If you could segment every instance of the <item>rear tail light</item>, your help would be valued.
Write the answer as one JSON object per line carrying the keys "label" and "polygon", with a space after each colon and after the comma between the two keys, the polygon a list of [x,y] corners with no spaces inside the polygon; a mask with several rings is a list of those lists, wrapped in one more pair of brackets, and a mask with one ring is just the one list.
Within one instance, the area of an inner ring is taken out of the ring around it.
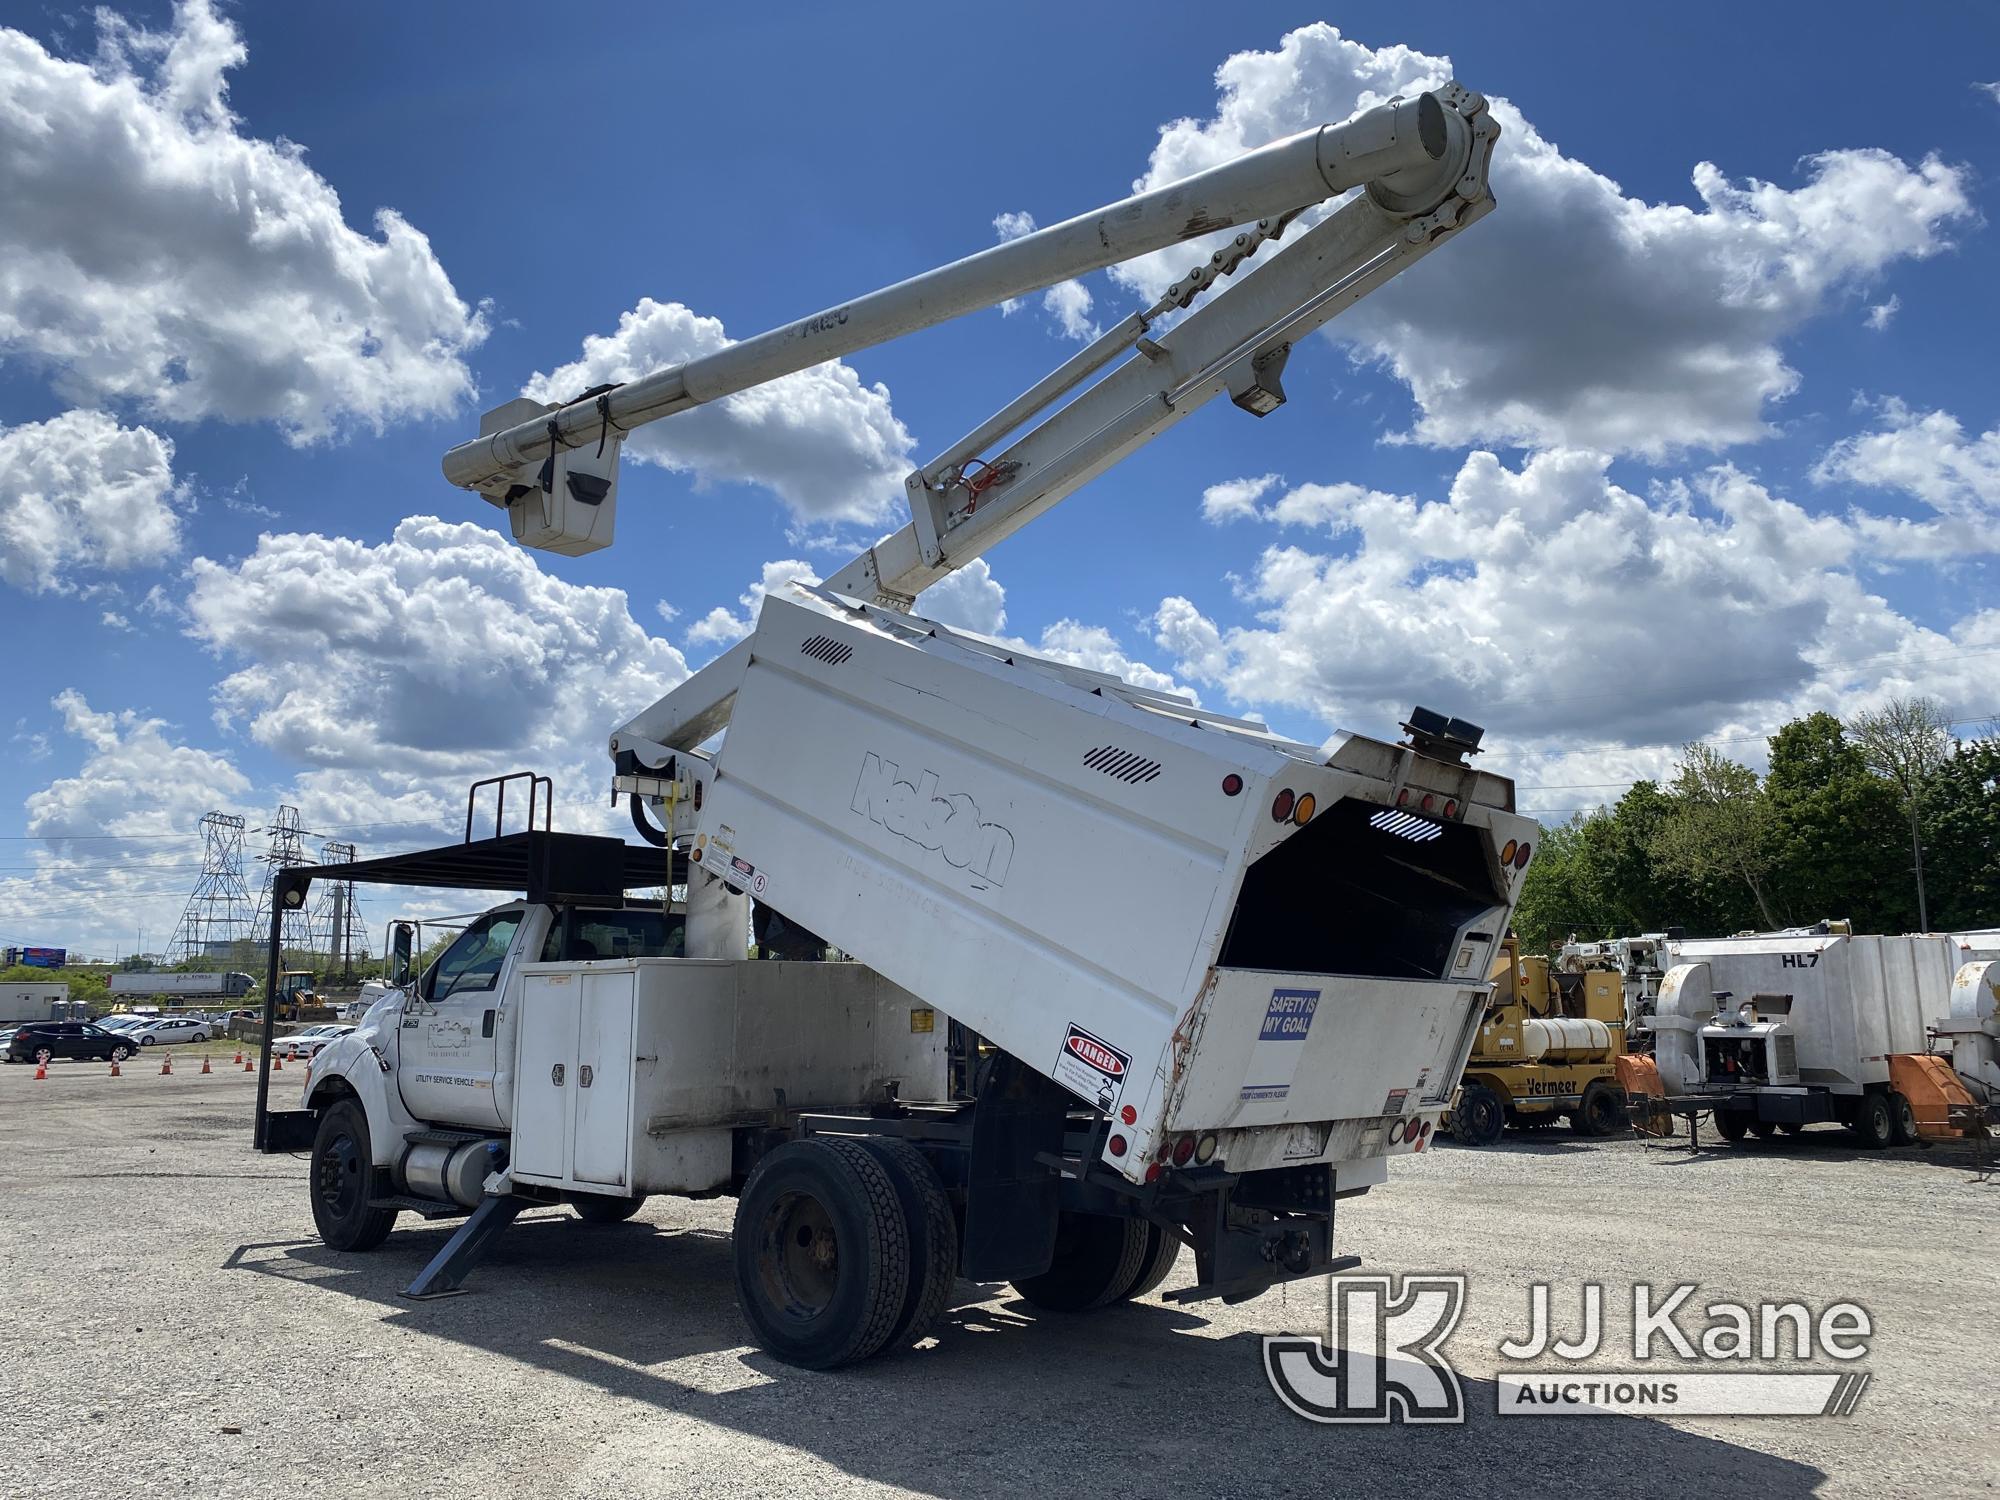
{"label": "rear tail light", "polygon": [[1428,812],[1432,811],[1434,805],[1435,799],[1432,795],[1427,794],[1422,797],[1420,804],[1421,811]]}
{"label": "rear tail light", "polygon": [[1531,843],[1523,842],[1519,847],[1514,858],[1514,864],[1517,869],[1524,869],[1530,859],[1532,847]]}
{"label": "rear tail light", "polygon": [[1164,1173],[1165,1168],[1162,1163],[1155,1162],[1148,1166],[1145,1175],[1145,1182],[1149,1184],[1156,1182]]}
{"label": "rear tail light", "polygon": [[1136,1124],[1137,1114],[1136,1108],[1129,1104],[1122,1107],[1119,1116],[1121,1123],[1131,1126]]}
{"label": "rear tail light", "polygon": [[1290,819],[1295,805],[1295,794],[1289,787],[1279,791],[1274,799],[1271,811],[1274,821],[1285,822]]}
{"label": "rear tail light", "polygon": [[1193,1159],[1196,1148],[1196,1138],[1192,1135],[1184,1135],[1174,1145],[1172,1156],[1174,1164],[1178,1167],[1185,1167]]}
{"label": "rear tail light", "polygon": [[1224,795],[1234,797],[1240,794],[1244,785],[1243,779],[1239,774],[1231,773],[1223,778],[1221,785]]}
{"label": "rear tail light", "polygon": [[1444,805],[1443,813],[1446,818],[1452,818],[1456,816],[1458,811],[1458,805],[1455,800],[1447,799]]}
{"label": "rear tail light", "polygon": [[1110,1154],[1115,1157],[1122,1157],[1126,1155],[1129,1143],[1123,1134],[1113,1134],[1108,1140],[1108,1149]]}

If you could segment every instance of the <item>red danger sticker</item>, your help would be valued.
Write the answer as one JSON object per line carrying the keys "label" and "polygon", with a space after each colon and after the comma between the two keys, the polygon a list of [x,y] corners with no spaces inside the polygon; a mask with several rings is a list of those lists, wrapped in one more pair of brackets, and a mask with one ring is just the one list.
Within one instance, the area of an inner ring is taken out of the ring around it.
{"label": "red danger sticker", "polygon": [[1086,1063],[1113,1077],[1122,1075],[1126,1066],[1126,1059],[1112,1049],[1083,1034],[1072,1029],[1066,1040],[1067,1049]]}
{"label": "red danger sticker", "polygon": [[1067,1029],[1062,1048],[1051,1074],[1055,1081],[1106,1113],[1110,1113],[1120,1096],[1129,1069],[1130,1055],[1072,1023]]}

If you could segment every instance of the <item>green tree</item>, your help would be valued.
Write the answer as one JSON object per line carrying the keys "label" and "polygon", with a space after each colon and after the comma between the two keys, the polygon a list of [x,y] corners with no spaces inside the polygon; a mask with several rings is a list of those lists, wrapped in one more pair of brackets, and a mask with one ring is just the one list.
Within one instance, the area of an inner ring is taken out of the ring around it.
{"label": "green tree", "polygon": [[1606,936],[1611,920],[1603,904],[1597,871],[1592,858],[1591,825],[1608,818],[1602,809],[1588,815],[1577,814],[1567,822],[1543,828],[1525,873],[1513,925],[1525,953],[1550,953],[1573,935],[1589,938]]}
{"label": "green tree", "polygon": [[1933,889],[1937,892],[1936,918],[1939,929],[1948,931],[2000,926],[2000,738],[1988,737],[1959,743],[1931,778],[1925,800],[1923,842]]}
{"label": "green tree", "polygon": [[1907,816],[1912,854],[1919,930],[1930,931],[1923,858],[1922,809],[1925,792],[1950,752],[1948,726],[1940,706],[1931,698],[1892,699],[1884,708],[1855,716],[1851,729],[1870,769],[1895,784]]}
{"label": "green tree", "polygon": [[1896,788],[1870,770],[1864,753],[1833,715],[1821,712],[1785,724],[1769,741],[1770,761],[1764,785],[1769,805],[1768,847],[1772,863],[1771,900],[1787,922],[1800,923],[1831,917],[1851,917],[1858,931],[1902,931],[1910,929],[1917,913],[1902,883],[1882,879],[1885,871],[1898,865],[1905,840]]}
{"label": "green tree", "polygon": [[1674,805],[1655,833],[1650,850],[1655,867],[1699,885],[1740,883],[1749,893],[1766,928],[1779,926],[1766,894],[1771,864],[1767,844],[1769,806],[1755,772],[1698,742],[1685,748],[1672,785]]}

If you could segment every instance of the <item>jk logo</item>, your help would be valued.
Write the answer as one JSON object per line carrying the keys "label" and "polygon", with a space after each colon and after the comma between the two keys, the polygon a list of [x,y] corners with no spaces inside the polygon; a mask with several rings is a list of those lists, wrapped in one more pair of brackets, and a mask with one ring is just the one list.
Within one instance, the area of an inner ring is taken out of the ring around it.
{"label": "jk logo", "polygon": [[1283,1403],[1296,1414],[1316,1423],[1463,1423],[1464,1403],[1458,1375],[1439,1351],[1456,1326],[1463,1308],[1466,1284],[1464,1276],[1403,1276],[1399,1289],[1388,1276],[1328,1278],[1328,1333],[1324,1340],[1298,1335],[1269,1335],[1262,1341],[1266,1376]]}

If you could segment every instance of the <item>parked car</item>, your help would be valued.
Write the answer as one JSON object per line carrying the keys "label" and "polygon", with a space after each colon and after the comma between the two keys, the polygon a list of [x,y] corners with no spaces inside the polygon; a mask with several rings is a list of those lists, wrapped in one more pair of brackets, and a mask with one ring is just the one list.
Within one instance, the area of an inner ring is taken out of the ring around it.
{"label": "parked car", "polygon": [[354,1025],[329,1023],[311,1027],[289,1039],[292,1047],[287,1055],[290,1060],[312,1060],[320,1050],[333,1041],[356,1030]]}
{"label": "parked car", "polygon": [[274,1038],[272,1044],[272,1050],[290,1060],[309,1054],[303,1050],[314,1041],[325,1042],[354,1028],[333,1023],[317,1023],[302,1028],[296,1032]]}
{"label": "parked car", "polygon": [[122,1061],[138,1050],[135,1041],[125,1034],[92,1023],[72,1022],[49,1022],[25,1025],[15,1029],[8,1041],[6,1056],[9,1062],[46,1062],[60,1058]]}
{"label": "parked car", "polygon": [[142,1046],[171,1045],[207,1041],[214,1031],[206,1020],[190,1017],[175,1016],[151,1018],[151,1024],[126,1028],[125,1034],[138,1040]]}

